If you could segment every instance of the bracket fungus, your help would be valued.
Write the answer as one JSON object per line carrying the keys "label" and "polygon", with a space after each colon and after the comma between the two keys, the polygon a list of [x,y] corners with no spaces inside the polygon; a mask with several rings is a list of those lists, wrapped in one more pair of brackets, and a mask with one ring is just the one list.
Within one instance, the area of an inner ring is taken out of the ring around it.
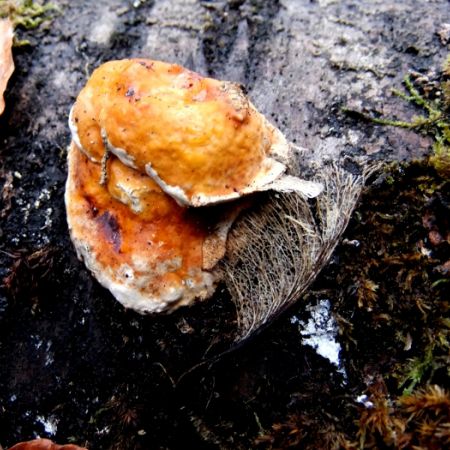
{"label": "bracket fungus", "polygon": [[126,165],[148,175],[169,195],[182,205],[197,207],[230,201],[252,192],[268,190],[299,191],[308,196],[317,196],[322,186],[284,174],[292,154],[290,146],[280,131],[272,125],[257,111],[238,84],[203,77],[178,65],[148,60],[130,59],[108,62],[96,69],[79,95],[71,111],[69,121],[73,140],[94,162],[101,162],[109,152],[113,153]]}
{"label": "bracket fungus", "polygon": [[195,299],[205,299],[213,293],[217,277],[214,267],[225,252],[226,232],[239,206],[221,211],[207,211],[208,217],[180,206],[163,192],[151,179],[125,166],[117,159],[111,158],[108,162],[108,181],[106,187],[100,184],[101,166],[91,161],[72,143],[68,153],[69,171],[65,196],[68,221],[72,239],[78,254],[100,283],[106,287],[124,306],[142,313],[159,312],[191,303]]}
{"label": "bracket fungus", "polygon": [[125,306],[142,313],[170,311],[199,299],[210,298],[223,271],[217,268],[226,251],[227,238],[231,225],[242,210],[252,203],[252,197],[239,198],[258,191],[275,190],[282,192],[295,192],[305,198],[316,197],[324,185],[285,174],[293,151],[284,136],[260,114],[236,84],[203,77],[177,65],[142,59],[130,59],[105,63],[96,70],[80,93],[70,113],[69,122],[72,140],[68,155],[68,176],[65,198],[70,233],[78,254],[97,279]]}

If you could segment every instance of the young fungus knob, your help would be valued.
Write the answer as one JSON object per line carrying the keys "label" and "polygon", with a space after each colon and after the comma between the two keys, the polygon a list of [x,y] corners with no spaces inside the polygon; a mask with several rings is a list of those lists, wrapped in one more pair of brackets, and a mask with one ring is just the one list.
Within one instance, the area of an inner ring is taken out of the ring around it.
{"label": "young fungus knob", "polygon": [[56,444],[48,439],[35,439],[35,440],[24,442],[19,443],[10,448],[9,450],[88,450],[86,449],[72,444],[60,445]]}
{"label": "young fungus knob", "polygon": [[280,131],[273,126],[255,108],[238,85],[203,77],[177,65],[141,59],[106,62],[95,71],[77,98],[70,115],[70,127],[74,141],[93,162],[104,161],[108,152],[114,153],[124,164],[149,176],[169,195],[182,205],[203,206],[232,200],[253,192],[271,189],[283,191],[299,191],[308,196],[317,196],[321,189],[320,185],[284,175],[292,150]]}
{"label": "young fungus knob", "polygon": [[236,206],[217,212],[207,211],[208,219],[202,212],[189,210],[180,206],[168,196],[148,177],[124,165],[113,156],[107,163],[107,185],[100,185],[101,165],[93,162],[72,143],[68,155],[68,175],[65,198],[68,222],[72,240],[79,256],[101,284],[107,288],[125,306],[142,313],[160,312],[191,303],[195,299],[204,299],[212,295],[217,279],[214,267],[225,251],[226,234],[236,214]]}

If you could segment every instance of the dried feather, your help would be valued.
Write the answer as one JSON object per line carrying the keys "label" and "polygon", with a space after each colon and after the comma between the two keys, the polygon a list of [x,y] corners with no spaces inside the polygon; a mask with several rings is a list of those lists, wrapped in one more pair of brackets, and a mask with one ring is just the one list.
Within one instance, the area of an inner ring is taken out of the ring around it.
{"label": "dried feather", "polygon": [[[237,310],[237,329],[235,341],[240,342],[271,321],[299,299],[329,259],[349,221],[363,187],[366,178],[374,168],[365,168],[359,176],[352,175],[336,164],[325,164],[313,179],[324,185],[324,192],[312,201],[297,193],[274,193],[269,195],[260,207],[244,215],[233,228],[229,238],[227,256],[222,265],[225,281]],[[299,155],[297,163],[301,160]],[[294,172],[300,171],[299,167]]]}

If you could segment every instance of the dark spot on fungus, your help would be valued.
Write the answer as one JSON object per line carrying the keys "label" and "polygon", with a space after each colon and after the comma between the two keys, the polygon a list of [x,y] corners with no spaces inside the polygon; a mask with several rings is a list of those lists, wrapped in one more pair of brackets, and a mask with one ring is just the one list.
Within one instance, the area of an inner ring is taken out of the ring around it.
{"label": "dark spot on fungus", "polygon": [[139,63],[139,64],[149,70],[152,70],[153,68],[153,63],[145,62],[146,61],[142,61],[140,62]]}
{"label": "dark spot on fungus", "polygon": [[99,216],[96,220],[100,226],[105,235],[108,240],[113,246],[115,251],[118,252],[120,248],[121,242],[121,237],[120,228],[118,223],[116,217],[109,212],[106,212]]}
{"label": "dark spot on fungus", "polygon": [[84,198],[88,204],[90,213],[91,213],[94,218],[97,216],[98,212],[98,208],[95,206],[96,204],[95,200],[89,195],[84,195]]}

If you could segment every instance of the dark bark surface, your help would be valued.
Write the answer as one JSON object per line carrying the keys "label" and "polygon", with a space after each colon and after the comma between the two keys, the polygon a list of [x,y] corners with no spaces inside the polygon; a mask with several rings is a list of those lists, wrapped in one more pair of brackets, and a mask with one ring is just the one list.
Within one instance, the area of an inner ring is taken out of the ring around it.
{"label": "dark bark surface", "polygon": [[[294,407],[305,411],[305,418],[319,430],[325,417],[332,417],[336,430],[352,433],[356,396],[361,393],[370,372],[361,353],[354,365],[348,353],[339,368],[301,341],[297,317],[309,318],[304,302],[243,348],[214,365],[188,373],[178,384],[177,379],[208,354],[213,337],[227,330],[227,323],[234,319],[232,306],[222,291],[215,300],[163,317],[143,317],[123,309],[91,276],[77,259],[68,236],[63,197],[66,173],[65,156],[69,138],[67,119],[69,108],[92,70],[106,60],[137,56],[175,62],[210,76],[244,83],[251,100],[294,142],[336,158],[349,154],[385,160],[411,159],[429,152],[430,139],[406,130],[382,128],[356,121],[340,112],[344,106],[393,117],[411,118],[411,109],[392,95],[391,87],[399,87],[408,70],[423,72],[440,67],[448,51],[437,34],[443,23],[450,23],[450,3],[446,0],[413,1],[253,0],[180,0],[134,1],[128,0],[58,1],[60,12],[48,26],[22,33],[33,45],[14,50],[16,69],[6,95],[7,108],[0,120],[0,173],[3,201],[0,214],[0,427],[0,444],[4,446],[39,435],[88,445],[91,449],[122,448],[253,448],[256,439],[278,421],[284,421]],[[331,268],[327,279],[315,283],[315,291],[338,288],[328,283],[334,273]],[[384,349],[372,348],[367,364],[375,366]]]}

